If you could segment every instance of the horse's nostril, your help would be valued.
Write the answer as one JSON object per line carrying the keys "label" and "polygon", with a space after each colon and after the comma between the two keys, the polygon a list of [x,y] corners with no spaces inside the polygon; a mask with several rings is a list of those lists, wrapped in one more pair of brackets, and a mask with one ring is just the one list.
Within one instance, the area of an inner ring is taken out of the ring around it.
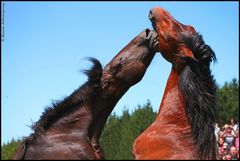
{"label": "horse's nostril", "polygon": [[151,21],[153,18],[153,14],[152,9],[149,11],[149,15],[148,16]]}
{"label": "horse's nostril", "polygon": [[145,31],[146,33],[146,38],[147,38],[150,32],[150,29],[147,28]]}

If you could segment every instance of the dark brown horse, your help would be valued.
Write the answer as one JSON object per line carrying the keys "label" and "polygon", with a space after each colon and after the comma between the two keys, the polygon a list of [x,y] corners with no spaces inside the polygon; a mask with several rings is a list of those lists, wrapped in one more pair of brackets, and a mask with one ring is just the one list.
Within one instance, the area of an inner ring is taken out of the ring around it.
{"label": "dark brown horse", "polygon": [[129,88],[139,82],[143,77],[158,48],[157,33],[148,29],[146,29],[138,35],[107,64],[103,70],[101,65],[98,60],[91,58],[90,59],[94,64],[91,70],[86,70],[85,72],[88,76],[88,81],[61,102],[55,104],[51,107],[47,108],[38,122],[33,125],[34,133],[25,139],[19,148],[15,156],[15,159],[104,159],[104,155],[103,151],[99,145],[99,140],[105,123],[108,117],[119,100]]}
{"label": "dark brown horse", "polygon": [[165,10],[159,7],[157,7],[150,10],[149,17],[155,30],[158,34],[159,42],[159,49],[163,57],[173,65],[170,73],[162,100],[157,118],[135,141],[133,147],[133,153],[136,159],[217,159],[216,142],[214,131],[214,125],[216,121],[217,112],[216,107],[215,93],[217,87],[210,70],[210,62],[216,60],[215,54],[210,47],[206,45],[200,34],[196,33],[195,29],[191,26],[184,25],[176,20]]}

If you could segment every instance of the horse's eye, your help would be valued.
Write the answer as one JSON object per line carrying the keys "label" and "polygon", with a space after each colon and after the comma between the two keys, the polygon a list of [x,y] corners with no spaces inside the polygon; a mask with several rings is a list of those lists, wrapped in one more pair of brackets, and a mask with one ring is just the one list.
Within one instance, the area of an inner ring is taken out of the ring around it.
{"label": "horse's eye", "polygon": [[119,60],[119,61],[121,65],[124,64],[124,61],[122,56]]}

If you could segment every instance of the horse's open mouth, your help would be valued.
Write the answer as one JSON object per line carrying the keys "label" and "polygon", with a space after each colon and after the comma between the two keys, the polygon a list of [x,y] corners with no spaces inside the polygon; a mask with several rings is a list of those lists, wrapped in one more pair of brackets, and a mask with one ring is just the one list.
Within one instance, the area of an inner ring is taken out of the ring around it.
{"label": "horse's open mouth", "polygon": [[150,44],[149,44],[151,48],[155,50],[156,51],[158,51],[158,44],[159,46],[158,37],[156,31],[148,29],[145,30],[146,34],[146,39],[148,39]]}
{"label": "horse's open mouth", "polygon": [[159,45],[158,36],[156,32],[157,31],[152,31],[154,32],[153,37],[154,38],[152,38],[150,43],[152,47],[155,51],[159,51]]}
{"label": "horse's open mouth", "polygon": [[157,37],[153,39],[152,46],[154,49],[158,51],[159,44],[158,37]]}
{"label": "horse's open mouth", "polygon": [[[150,21],[151,21],[152,25],[153,28],[156,33],[157,33],[156,25],[155,20],[156,19],[152,16],[152,12],[151,9],[148,16]],[[153,48],[157,50],[158,52],[159,50],[159,42],[158,35],[156,35],[156,39],[155,37],[153,44]]]}

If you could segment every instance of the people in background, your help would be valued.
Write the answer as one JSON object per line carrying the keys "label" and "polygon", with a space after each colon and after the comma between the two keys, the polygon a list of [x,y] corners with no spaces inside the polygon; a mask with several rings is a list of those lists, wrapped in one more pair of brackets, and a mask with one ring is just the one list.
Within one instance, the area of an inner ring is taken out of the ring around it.
{"label": "people in background", "polygon": [[234,146],[233,145],[230,149],[230,153],[232,160],[238,160],[238,157],[237,148]]}
{"label": "people in background", "polygon": [[215,124],[215,133],[218,145],[218,159],[221,160],[238,160],[239,158],[239,122],[234,120],[234,118],[231,118],[229,122],[230,123],[219,127],[219,124]]}
{"label": "people in background", "polygon": [[[223,133],[224,142],[227,143],[228,147],[227,145],[228,150],[230,150],[230,147],[235,146],[235,140],[236,134],[232,127],[233,126],[227,126],[226,125],[225,130]],[[234,133],[232,135],[232,131],[233,129]]]}
{"label": "people in background", "polygon": [[236,149],[237,148],[238,151],[239,149],[239,128],[238,126],[236,133],[235,144]]}

